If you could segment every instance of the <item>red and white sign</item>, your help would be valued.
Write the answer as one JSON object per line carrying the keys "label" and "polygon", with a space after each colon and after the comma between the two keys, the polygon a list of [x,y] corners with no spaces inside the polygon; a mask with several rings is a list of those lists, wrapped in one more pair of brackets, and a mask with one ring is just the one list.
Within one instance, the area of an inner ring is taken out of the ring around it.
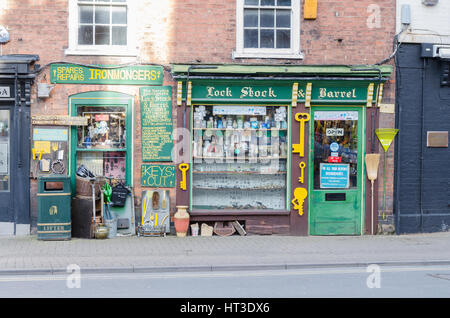
{"label": "red and white sign", "polygon": [[329,156],[328,158],[328,162],[331,163],[341,163],[341,157],[337,156],[338,157],[334,156]]}

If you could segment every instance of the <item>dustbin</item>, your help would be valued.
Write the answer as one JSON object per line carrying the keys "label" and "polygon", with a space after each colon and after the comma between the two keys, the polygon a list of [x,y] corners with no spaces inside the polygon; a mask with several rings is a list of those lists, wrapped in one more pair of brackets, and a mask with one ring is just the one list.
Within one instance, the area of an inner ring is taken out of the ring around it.
{"label": "dustbin", "polygon": [[62,176],[51,176],[38,177],[37,199],[38,203],[38,212],[37,235],[38,240],[71,240],[71,186],[70,177]]}

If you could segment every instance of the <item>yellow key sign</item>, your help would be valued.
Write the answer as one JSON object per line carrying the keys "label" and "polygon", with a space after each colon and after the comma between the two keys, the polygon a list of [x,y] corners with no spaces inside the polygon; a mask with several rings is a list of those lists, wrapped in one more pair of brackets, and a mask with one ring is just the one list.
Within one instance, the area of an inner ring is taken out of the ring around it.
{"label": "yellow key sign", "polygon": [[292,147],[292,152],[295,153],[299,153],[299,157],[304,157],[305,134],[304,131],[305,126],[305,122],[308,122],[310,119],[310,115],[307,113],[297,113],[295,116],[295,120],[299,122],[300,122],[300,137],[299,144],[293,144]]}

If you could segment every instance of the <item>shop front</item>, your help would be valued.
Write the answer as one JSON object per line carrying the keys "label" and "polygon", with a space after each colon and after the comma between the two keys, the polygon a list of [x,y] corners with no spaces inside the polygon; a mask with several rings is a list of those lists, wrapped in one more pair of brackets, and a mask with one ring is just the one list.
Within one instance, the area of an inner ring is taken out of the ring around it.
{"label": "shop front", "polygon": [[391,67],[383,67],[362,71],[344,67],[268,66],[234,65],[172,65],[172,72],[178,83],[178,118],[186,118],[178,123],[178,128],[189,131],[190,143],[184,143],[184,164],[189,164],[188,172],[178,171],[178,177],[186,187],[177,189],[177,205],[188,205],[192,223],[206,223],[215,228],[236,222],[250,234],[334,235],[361,235],[369,232],[375,218],[371,212],[370,198],[366,194],[367,181],[364,159],[368,146],[376,141],[372,132],[376,126],[377,103],[382,93],[382,85],[390,75]]}
{"label": "shop front", "polygon": [[[51,86],[59,89],[43,98],[44,103],[53,104],[53,100],[67,100],[67,107],[61,115],[45,113],[45,108],[36,107],[32,117],[32,168],[33,176],[38,179],[57,175],[69,178],[71,186],[71,221],[63,231],[72,231],[72,237],[93,238],[96,234],[99,225],[108,225],[110,229],[109,233],[119,233],[125,235],[135,235],[141,213],[139,209],[141,198],[147,187],[154,187],[163,192],[166,203],[170,201],[170,184],[149,184],[143,181],[139,172],[147,160],[166,168],[171,160],[172,106],[171,86],[163,86],[163,67],[156,65],[111,66],[98,66],[75,64],[51,64],[49,69]],[[170,132],[163,135],[160,127],[163,119],[167,119]],[[37,228],[38,234],[44,230],[43,224],[38,219]]]}
{"label": "shop front", "polygon": [[39,57],[35,55],[2,55],[0,59],[0,235],[26,235],[30,233],[30,220],[29,207],[30,197],[29,170],[30,132],[30,121],[31,87],[35,76],[33,66],[34,62],[38,61]]}

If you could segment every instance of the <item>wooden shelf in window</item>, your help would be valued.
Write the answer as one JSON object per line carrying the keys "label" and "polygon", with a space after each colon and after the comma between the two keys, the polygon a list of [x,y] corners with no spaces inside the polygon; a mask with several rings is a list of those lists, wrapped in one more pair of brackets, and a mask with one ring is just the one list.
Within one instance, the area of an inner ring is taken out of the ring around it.
{"label": "wooden shelf in window", "polygon": [[288,172],[284,171],[270,172],[266,172],[246,171],[193,171],[194,174],[239,174],[258,175],[264,175],[281,174],[285,174]]}
{"label": "wooden shelf in window", "polygon": [[242,158],[238,157],[209,157],[197,156],[193,156],[193,159],[211,159],[218,160],[216,159],[231,160],[235,160],[233,159],[239,160],[243,160],[241,159],[248,160],[266,160],[283,159],[287,159],[287,157],[246,157]]}
{"label": "wooden shelf in window", "polygon": [[221,187],[217,188],[203,187],[194,186],[192,187],[195,191],[195,189],[200,190],[236,190],[240,191],[245,190],[254,190],[258,191],[265,190],[284,190],[287,188],[285,187],[279,187],[281,186],[273,187],[249,187],[245,188],[231,187]]}
{"label": "wooden shelf in window", "polygon": [[125,152],[128,150],[125,148],[77,148],[77,151],[94,152]]}
{"label": "wooden shelf in window", "polygon": [[258,129],[246,128],[193,128],[193,130],[212,130],[231,131],[273,131],[271,130],[278,131],[285,131],[288,129],[286,128],[272,128],[266,129],[262,128]]}

